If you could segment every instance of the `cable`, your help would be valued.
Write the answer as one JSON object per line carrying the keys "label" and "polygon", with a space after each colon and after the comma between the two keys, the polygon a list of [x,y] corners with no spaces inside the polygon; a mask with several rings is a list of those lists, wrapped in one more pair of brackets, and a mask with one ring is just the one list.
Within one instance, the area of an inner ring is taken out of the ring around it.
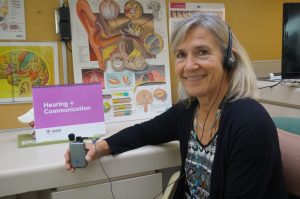
{"label": "cable", "polygon": [[[103,172],[104,172],[105,175],[108,180],[110,185],[110,189],[113,199],[115,199],[114,193],[113,191],[112,182],[110,178],[104,168],[99,158],[97,158],[97,160],[101,167]],[[94,144],[95,152],[96,153],[97,153],[96,142],[98,140],[93,140],[92,143]]]}
{"label": "cable", "polygon": [[[110,178],[104,168],[99,158],[97,158],[97,160],[101,167],[103,172],[104,172],[105,175],[108,180],[110,185],[110,189],[113,199],[115,199],[115,196],[113,190],[112,182]],[[175,180],[174,181],[169,183],[165,188],[153,197],[153,199],[156,199],[163,191],[164,190],[165,190],[171,185],[175,183],[181,179],[185,176],[185,173],[184,173]],[[94,144],[95,152],[97,151],[96,145],[96,141],[99,139],[93,139],[92,142]]]}
{"label": "cable", "polygon": [[[210,112],[212,108],[216,102],[220,94],[221,89],[223,81],[225,75],[225,71],[223,71],[221,82],[219,87],[217,95],[210,108],[206,116],[204,121],[203,126],[201,137],[199,141],[201,142],[199,143],[201,143],[203,136],[203,135],[205,131],[205,125],[208,118]],[[198,140],[198,135],[197,138]]]}
{"label": "cable", "polygon": [[[225,73],[226,72],[223,72],[221,82],[218,91],[217,95],[208,112],[205,119],[203,126],[203,130],[200,141],[201,141],[204,133],[205,124],[209,114],[212,108],[216,102],[219,96],[221,89]],[[180,180],[185,176],[185,173],[184,173],[177,178],[177,179],[172,182],[171,182],[163,189],[157,194],[152,198],[155,199],[162,194],[163,190],[165,190],[170,186]],[[113,197],[113,199],[115,199],[114,193],[113,192],[112,183],[110,178],[106,172],[99,158],[97,158],[97,160],[99,163],[104,173],[109,181],[110,185],[110,189]],[[97,151],[96,148],[96,141],[93,141],[94,146],[95,148],[95,152]]]}
{"label": "cable", "polygon": [[[113,190],[112,182],[109,176],[105,170],[99,158],[97,158],[97,160],[101,167],[103,172],[104,172],[105,175],[108,180],[110,185],[110,189],[113,199],[115,199],[115,196]],[[172,182],[169,183],[165,188],[153,197],[153,199],[156,199],[163,191],[164,190],[165,190],[171,185],[182,179],[185,175],[185,173],[182,174],[182,175],[177,178],[177,179]],[[95,152],[97,151],[96,144],[96,143],[98,139],[93,139],[92,142],[94,144]]]}
{"label": "cable", "polygon": [[[62,7],[69,7],[68,6],[68,2],[64,1]],[[65,5],[66,3],[66,6]]]}
{"label": "cable", "polygon": [[[216,102],[220,94],[221,89],[225,73],[226,72],[223,72],[221,81],[218,91],[217,95],[208,112],[205,119],[203,126],[202,133],[200,141],[201,141],[204,133],[205,125],[207,119],[210,112],[212,108]],[[155,199],[163,192],[163,190],[165,190],[171,185],[182,179],[185,175],[185,173],[182,174],[182,175],[177,178],[177,179],[172,182],[169,183],[165,188],[152,198]]]}
{"label": "cable", "polygon": [[290,87],[299,87],[300,85],[300,81],[299,81],[295,79],[285,79],[284,83],[283,84],[283,85],[290,84],[286,86]]}
{"label": "cable", "polygon": [[72,50],[68,47],[67,42],[68,41],[64,40],[65,45],[67,49],[67,51],[68,49],[71,54],[72,52]]}
{"label": "cable", "polygon": [[259,89],[272,88],[282,83],[283,82],[284,84],[283,79],[280,80],[280,81],[273,85],[269,86],[264,86],[257,89]]}

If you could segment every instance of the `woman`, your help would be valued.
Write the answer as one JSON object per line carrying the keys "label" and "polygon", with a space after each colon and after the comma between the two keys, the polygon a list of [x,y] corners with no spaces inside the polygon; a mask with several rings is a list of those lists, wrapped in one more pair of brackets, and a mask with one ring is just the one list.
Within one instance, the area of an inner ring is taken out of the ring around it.
{"label": "woman", "polygon": [[[262,198],[287,198],[282,172],[282,166],[277,131],[270,117],[263,107],[253,99],[255,95],[255,77],[247,54],[237,40],[232,34],[229,27],[218,17],[214,15],[203,14],[193,16],[181,22],[177,27],[172,36],[172,48],[176,57],[175,64],[175,71],[180,80],[179,87],[180,101],[164,113],[149,121],[125,129],[101,142],[96,142],[96,153],[93,146],[88,146],[87,160],[92,160],[101,155],[119,153],[150,144],[155,145],[179,139],[182,163],[180,176],[175,193],[174,198],[247,198],[251,199]],[[70,164],[68,149],[66,155],[66,169],[73,170]]]}

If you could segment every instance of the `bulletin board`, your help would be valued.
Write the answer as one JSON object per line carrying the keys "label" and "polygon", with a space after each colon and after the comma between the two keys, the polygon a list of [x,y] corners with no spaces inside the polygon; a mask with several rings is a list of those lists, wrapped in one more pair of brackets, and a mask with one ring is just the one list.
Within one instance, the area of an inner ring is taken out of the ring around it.
{"label": "bulletin board", "polygon": [[[282,15],[282,4],[288,0],[268,1],[254,0],[250,1],[230,0],[204,0],[200,3],[224,3],[226,12],[226,20],[230,25],[232,30],[236,35],[249,53],[251,60],[268,60],[281,59]],[[57,42],[58,46],[59,82],[63,84],[62,51],[62,45],[59,36],[55,33],[54,10],[61,6],[58,0],[25,0],[26,41],[24,42]],[[26,112],[32,107],[32,103],[25,103],[21,104],[0,104],[0,130],[20,128],[28,126],[19,123],[16,118],[20,115]],[[174,71],[174,56],[170,53],[170,75],[171,83],[172,103],[177,103],[177,85],[178,81]],[[72,57],[72,53],[68,51],[67,56],[68,67],[67,68],[69,84],[74,82]],[[169,0],[166,0],[166,13],[168,13]],[[295,0],[290,0],[287,2],[298,2]],[[171,2],[183,2],[175,0]],[[200,2],[194,0],[189,2]],[[69,47],[72,45],[69,43]]]}
{"label": "bulletin board", "polygon": [[[57,53],[55,56],[57,60],[57,74],[59,74],[56,81],[58,83],[63,83],[63,79],[64,75],[62,64],[62,44],[60,41],[60,37],[55,33],[54,10],[59,7],[59,0],[54,0],[50,1],[46,0],[24,0],[25,13],[26,39],[24,40],[0,40],[1,43],[6,42],[17,43],[21,45],[30,43],[32,44],[47,43],[55,44],[57,49]],[[0,103],[0,130],[14,129],[28,127],[28,125],[21,124],[17,119],[17,117],[27,112],[32,106],[32,102],[26,102],[22,103]],[[72,60],[69,54],[67,54],[68,58],[68,73],[72,75]],[[68,79],[72,81],[72,76]],[[34,48],[32,52],[36,52]],[[3,53],[3,49],[1,52]]]}

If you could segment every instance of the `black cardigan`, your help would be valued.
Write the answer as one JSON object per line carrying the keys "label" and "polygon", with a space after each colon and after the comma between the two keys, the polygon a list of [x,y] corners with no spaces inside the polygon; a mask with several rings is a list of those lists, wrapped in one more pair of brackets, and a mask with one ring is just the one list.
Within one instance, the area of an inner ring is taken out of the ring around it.
{"label": "black cardigan", "polygon": [[[255,100],[246,98],[232,102],[226,103],[223,108],[219,125],[217,146],[211,175],[210,194],[211,199],[233,198],[250,199],[272,199],[282,199],[287,198],[287,194],[283,178],[281,158],[277,133],[276,128],[270,117],[263,107]],[[174,198],[184,199],[185,183],[184,168],[187,152],[188,141],[192,124],[195,107],[199,104],[195,101],[188,108],[181,103],[178,103],[162,114],[146,122],[129,127],[106,139],[113,154],[120,153],[146,145],[155,145],[179,139],[182,165],[181,170],[182,177],[178,182]]]}

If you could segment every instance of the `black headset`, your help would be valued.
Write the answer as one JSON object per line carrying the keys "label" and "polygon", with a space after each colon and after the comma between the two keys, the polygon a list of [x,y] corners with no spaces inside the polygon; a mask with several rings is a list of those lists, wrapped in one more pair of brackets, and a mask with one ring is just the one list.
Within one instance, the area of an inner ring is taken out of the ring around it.
{"label": "black headset", "polygon": [[236,64],[236,60],[234,55],[232,51],[232,33],[230,28],[228,25],[228,45],[226,53],[226,56],[224,58],[224,63],[223,63],[225,70],[229,71],[228,72],[232,70]]}

